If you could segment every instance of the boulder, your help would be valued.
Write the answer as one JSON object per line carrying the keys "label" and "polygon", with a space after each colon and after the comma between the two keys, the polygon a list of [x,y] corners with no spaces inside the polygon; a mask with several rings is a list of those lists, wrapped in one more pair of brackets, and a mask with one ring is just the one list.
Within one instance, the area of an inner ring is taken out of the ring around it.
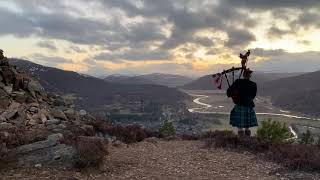
{"label": "boulder", "polygon": [[4,117],[8,120],[14,117],[18,112],[18,110],[11,110],[13,111],[9,111],[5,112]]}
{"label": "boulder", "polygon": [[35,93],[37,92],[41,94],[45,94],[44,88],[43,88],[39,82],[32,80],[28,82],[27,88],[34,98],[35,97],[36,97]]}
{"label": "boulder", "polygon": [[51,119],[53,120],[49,120],[45,121],[45,125],[49,126],[50,125],[56,125],[61,123],[61,120],[55,119]]}
{"label": "boulder", "polygon": [[84,110],[80,110],[79,113],[81,116],[84,116],[88,113]]}
{"label": "boulder", "polygon": [[27,99],[26,93],[23,91],[15,91],[10,95],[13,96],[14,100],[18,102],[19,103],[25,103]]}
{"label": "boulder", "polygon": [[67,118],[65,114],[64,114],[62,110],[55,108],[54,108],[50,110],[51,114],[54,118],[58,118],[63,120],[67,120]]}
{"label": "boulder", "polygon": [[81,129],[83,129],[86,135],[91,135],[91,136],[95,135],[95,133],[94,129],[92,125],[83,125],[82,124]]}
{"label": "boulder", "polygon": [[73,109],[68,109],[64,111],[64,113],[68,119],[74,121],[79,120],[79,114]]}
{"label": "boulder", "polygon": [[34,143],[29,145],[24,145],[29,147],[21,150],[21,148],[17,151],[18,163],[18,165],[25,167],[33,167],[38,164],[41,164],[42,168],[43,166],[50,167],[63,167],[68,168],[72,167],[75,163],[76,159],[76,152],[75,148],[69,145],[59,143],[60,134],[57,139],[53,139],[44,141]]}
{"label": "boulder", "polygon": [[38,112],[38,108],[34,107],[30,107],[29,110],[29,111],[33,113],[37,113]]}
{"label": "boulder", "polygon": [[14,127],[11,123],[3,122],[1,123],[0,124],[0,130],[6,130],[14,128]]}
{"label": "boulder", "polygon": [[0,89],[0,107],[1,109],[5,109],[10,105],[11,101],[10,96],[4,91],[6,90]]}
{"label": "boulder", "polygon": [[6,91],[6,93],[10,95],[11,94],[13,89],[12,90],[12,86],[6,86],[2,88]]}
{"label": "boulder", "polygon": [[60,143],[63,139],[63,135],[59,133],[57,134],[53,134],[49,136],[48,136],[47,140],[35,142],[35,143],[24,145],[17,148],[16,151],[17,154],[24,154],[41,149],[42,149],[54,146]]}

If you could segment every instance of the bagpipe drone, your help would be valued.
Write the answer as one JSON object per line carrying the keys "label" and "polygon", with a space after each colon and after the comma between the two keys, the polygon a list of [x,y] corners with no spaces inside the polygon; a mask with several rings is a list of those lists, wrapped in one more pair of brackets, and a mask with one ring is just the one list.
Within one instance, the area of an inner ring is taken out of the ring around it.
{"label": "bagpipe drone", "polygon": [[[249,50],[244,54],[239,53],[241,54],[239,56],[241,60],[241,67],[233,67],[229,69],[225,70],[224,70],[220,73],[213,74],[212,76],[214,80],[214,83],[218,89],[222,89],[222,87],[223,79],[225,78],[227,82],[229,88],[235,81],[235,72],[240,71],[238,78],[239,80],[243,74],[243,72],[247,70],[247,66],[248,58],[250,55],[250,50]],[[238,100],[239,96],[237,91],[233,91],[231,96],[234,102],[236,103]],[[231,84],[228,78],[228,74],[231,73],[232,73],[232,79]]]}

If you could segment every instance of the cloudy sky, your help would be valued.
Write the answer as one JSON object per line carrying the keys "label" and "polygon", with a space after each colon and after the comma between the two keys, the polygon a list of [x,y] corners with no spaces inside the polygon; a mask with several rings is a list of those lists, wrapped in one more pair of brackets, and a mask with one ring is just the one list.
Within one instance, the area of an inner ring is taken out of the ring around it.
{"label": "cloudy sky", "polygon": [[142,74],[156,72],[198,76],[214,72],[240,64],[238,53],[248,49],[252,50],[249,65],[253,70],[269,72],[303,72],[320,70],[320,0],[314,0],[210,0],[89,0],[1,0],[0,5],[0,48],[4,50],[7,56],[27,59],[40,64],[95,75],[119,73],[132,74]]}

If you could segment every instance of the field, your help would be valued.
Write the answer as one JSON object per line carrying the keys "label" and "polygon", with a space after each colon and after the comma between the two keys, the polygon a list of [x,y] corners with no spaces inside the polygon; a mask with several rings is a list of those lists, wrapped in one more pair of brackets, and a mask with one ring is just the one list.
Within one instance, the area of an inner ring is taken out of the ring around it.
{"label": "field", "polygon": [[[220,124],[213,124],[207,129],[231,129],[236,130],[229,125],[229,114],[234,105],[231,99],[227,98],[227,97],[224,91],[218,91],[214,90],[210,91],[196,90],[191,91],[183,91],[194,97],[194,100],[186,102],[186,103],[190,112],[199,113],[209,114],[220,121]],[[273,106],[269,98],[263,97],[258,96],[255,101],[256,106],[255,109],[259,122],[270,119],[285,123],[289,126],[293,128],[298,135],[299,136],[308,129],[316,136],[320,136],[320,120],[314,117],[310,117],[307,115],[296,112],[292,112]],[[253,128],[254,132],[258,128]]]}

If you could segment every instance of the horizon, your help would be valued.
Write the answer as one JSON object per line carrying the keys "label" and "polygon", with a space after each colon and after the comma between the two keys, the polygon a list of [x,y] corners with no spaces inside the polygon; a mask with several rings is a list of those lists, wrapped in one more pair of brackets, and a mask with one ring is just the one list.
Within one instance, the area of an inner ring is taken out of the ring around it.
{"label": "horizon", "polygon": [[168,0],[162,1],[149,0],[143,1],[131,1],[95,0],[88,2],[83,0],[61,1],[31,1],[14,0],[14,1],[0,1],[0,23],[5,27],[0,30],[0,40],[6,56],[27,59],[41,65],[72,71],[97,77],[108,74],[142,74],[161,73],[197,77],[218,72],[231,67],[240,65],[238,54],[248,49],[252,51],[248,66],[255,71],[259,71],[275,73],[312,72],[320,70],[320,36],[320,24],[318,20],[320,16],[320,1],[312,1],[300,3],[298,1],[279,1],[275,2],[251,0],[240,0],[235,2],[230,0],[203,1],[187,0],[177,2]]}

